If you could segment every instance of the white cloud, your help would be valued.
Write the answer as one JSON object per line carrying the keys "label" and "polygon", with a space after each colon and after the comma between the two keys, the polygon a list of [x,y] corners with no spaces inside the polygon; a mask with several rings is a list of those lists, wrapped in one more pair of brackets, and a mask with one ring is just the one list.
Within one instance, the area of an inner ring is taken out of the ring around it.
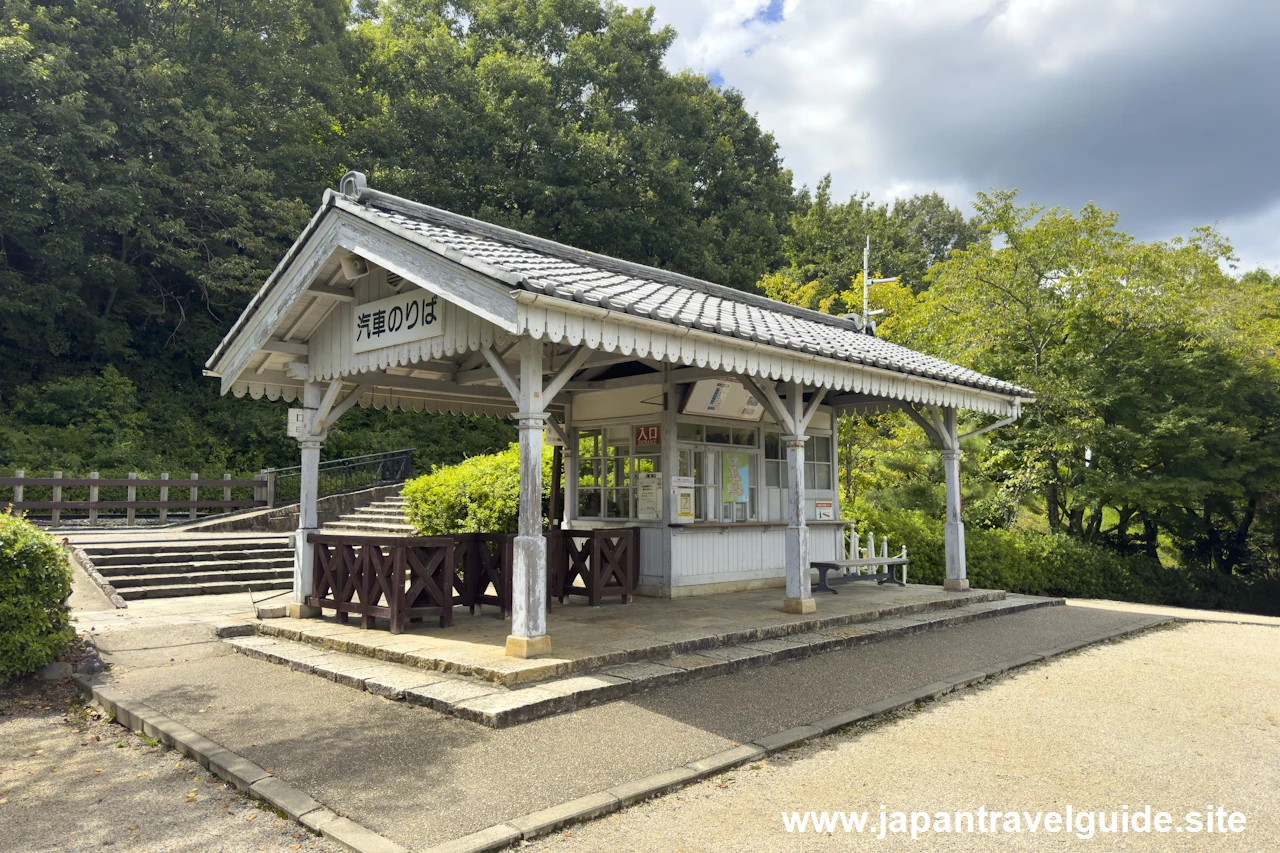
{"label": "white cloud", "polygon": [[839,196],[864,190],[881,199],[936,189],[960,204],[988,186],[1020,187],[1024,199],[1076,207],[1090,200],[1121,212],[1123,224],[1145,238],[1164,238],[1195,224],[1218,222],[1234,239],[1244,267],[1280,260],[1280,101],[1275,92],[1280,75],[1280,7],[1246,0],[867,0],[786,0],[775,24],[752,18],[771,6],[764,0],[645,0],[681,34],[667,59],[672,66],[716,75],[746,95],[747,104],[778,140],[787,165],[810,187],[828,171]]}

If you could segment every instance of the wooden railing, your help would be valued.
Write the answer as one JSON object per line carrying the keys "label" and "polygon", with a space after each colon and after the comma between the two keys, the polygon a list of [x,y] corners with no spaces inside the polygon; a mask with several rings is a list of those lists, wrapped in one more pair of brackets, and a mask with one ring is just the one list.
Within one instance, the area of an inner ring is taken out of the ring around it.
{"label": "wooden railing", "polygon": [[[46,478],[26,477],[23,470],[17,470],[14,477],[0,479],[0,488],[12,488],[12,500],[0,502],[0,510],[8,506],[19,512],[48,511],[52,525],[59,524],[63,510],[86,510],[89,526],[97,525],[100,513],[109,510],[125,510],[126,524],[136,524],[138,510],[157,510],[160,523],[167,522],[170,509],[184,510],[190,520],[198,519],[200,509],[219,509],[226,510],[267,506],[266,482],[260,479],[238,480],[225,472],[222,479],[202,479],[198,473],[192,473],[189,479],[171,479],[168,473],[161,474],[159,478],[140,478],[137,473],[130,473],[128,478],[101,478],[98,472],[91,472],[87,478],[63,477],[59,470]],[[126,500],[102,500],[100,489],[125,489]],[[198,492],[202,489],[222,489],[222,498],[218,500],[201,500]],[[87,500],[64,499],[64,489],[87,490]],[[254,499],[232,499],[232,489],[253,489]],[[138,489],[158,490],[158,500],[138,500]],[[49,500],[28,499],[29,488],[48,493]],[[170,489],[187,490],[187,499],[170,500]]]}
{"label": "wooden railing", "polygon": [[391,634],[402,633],[406,619],[419,620],[427,616],[438,615],[440,627],[452,626],[454,567],[454,540],[450,537],[371,538],[363,535],[314,533],[308,535],[308,541],[314,545],[312,594],[307,600],[308,605],[337,610],[337,621],[345,623],[353,612],[361,617],[363,628],[372,628],[377,617],[389,619]]}
{"label": "wooden railing", "polygon": [[638,531],[634,528],[554,530],[547,533],[548,542],[549,596],[554,595],[563,603],[568,596],[586,596],[589,606],[596,606],[606,597],[620,597],[623,603],[630,603],[638,581]]}
{"label": "wooden railing", "polygon": [[[438,615],[441,628],[452,625],[452,606],[468,606],[473,614],[477,606],[495,604],[504,618],[511,615],[514,534],[467,533],[436,537],[389,538],[365,534],[309,534],[308,539],[314,546],[313,592],[307,604],[337,611],[339,621],[346,622],[353,613],[362,617],[362,627],[373,627],[375,618],[388,618],[392,633],[401,633],[405,622]],[[605,598],[616,597],[629,604],[638,580],[638,532],[632,528],[597,530],[547,530],[547,599],[584,596],[592,607]]]}

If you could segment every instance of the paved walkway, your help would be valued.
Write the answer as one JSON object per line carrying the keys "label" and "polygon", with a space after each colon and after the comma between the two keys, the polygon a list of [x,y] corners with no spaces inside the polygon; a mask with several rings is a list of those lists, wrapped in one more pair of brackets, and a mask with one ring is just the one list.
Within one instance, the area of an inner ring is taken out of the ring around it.
{"label": "paved walkway", "polygon": [[30,679],[0,687],[0,842],[4,853],[32,853],[111,850],[132,853],[248,853],[261,850],[339,853],[342,847],[313,835],[253,803],[196,764],[89,713],[76,689],[68,683],[42,684]]}
{"label": "paved walkway", "polygon": [[[962,691],[924,708],[822,739],[601,820],[534,842],[532,849],[562,853],[649,853],[660,850],[740,853],[744,851],[985,850],[1093,850],[1258,852],[1280,850],[1280,630],[1254,625],[1190,624],[1088,649],[1019,671],[993,683]],[[874,837],[847,832],[787,834],[781,820],[782,811],[867,811],[878,830],[879,809],[910,811],[1064,811],[1069,803],[1076,810],[1119,811],[1147,806],[1175,815],[1171,829],[1183,824],[1183,815],[1212,805],[1246,815],[1243,834],[1135,833],[1084,840],[1064,833],[944,835]],[[1106,614],[1107,609],[1079,607],[1035,614],[1039,618],[1076,613]]]}
{"label": "paved walkway", "polygon": [[1066,599],[1067,605],[1095,609],[1103,609],[1166,617],[1190,621],[1204,621],[1264,625],[1280,627],[1280,617],[1259,615],[1226,611],[1205,610],[1157,605],[1137,604],[1128,602],[1092,599]]}
{"label": "paved walkway", "polygon": [[113,687],[161,711],[273,772],[334,810],[412,849],[418,849],[605,788],[689,762],[743,742],[960,673],[1133,623],[1133,614],[1060,607],[1014,615],[676,687],[498,731],[354,690],[335,683],[237,655],[213,637],[208,623],[156,624],[104,633],[99,644],[115,666]]}

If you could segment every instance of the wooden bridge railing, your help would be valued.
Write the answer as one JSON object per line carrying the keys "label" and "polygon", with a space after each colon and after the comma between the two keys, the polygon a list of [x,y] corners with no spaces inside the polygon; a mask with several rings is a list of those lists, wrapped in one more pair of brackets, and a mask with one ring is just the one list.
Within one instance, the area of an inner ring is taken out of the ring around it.
{"label": "wooden bridge railing", "polygon": [[[12,488],[12,500],[0,502],[0,511],[9,506],[18,511],[49,511],[52,524],[58,524],[63,510],[87,510],[89,526],[97,526],[100,511],[109,510],[125,510],[127,525],[136,524],[138,510],[158,510],[159,522],[166,523],[171,509],[185,510],[190,520],[197,520],[200,509],[221,509],[226,510],[267,506],[266,481],[261,479],[237,480],[225,472],[222,479],[201,478],[197,472],[186,479],[171,479],[168,473],[161,474],[159,478],[140,478],[137,473],[130,473],[128,478],[101,478],[98,472],[91,472],[88,478],[63,477],[59,470],[48,478],[26,477],[23,470],[17,470],[14,477],[0,478],[0,488]],[[126,489],[126,500],[101,500],[100,489]],[[87,500],[64,499],[64,489],[82,489],[87,488]],[[201,500],[198,492],[202,489],[222,489],[222,498],[218,500]],[[27,500],[27,489],[48,490],[50,500]],[[236,500],[232,498],[232,489],[253,489],[254,499]],[[158,500],[138,500],[138,489],[158,489]],[[170,500],[170,489],[186,490],[186,499]]]}
{"label": "wooden bridge railing", "polygon": [[[446,536],[393,538],[373,535],[313,533],[307,539],[315,546],[313,561],[313,593],[307,604],[337,611],[339,621],[346,622],[352,613],[361,616],[363,627],[372,627],[377,616],[390,620],[392,633],[401,633],[405,620],[438,616],[441,628],[452,625],[452,607],[459,604],[474,609],[484,604],[497,605],[503,617],[511,615],[513,534],[464,533]],[[593,607],[606,597],[616,597],[629,604],[638,580],[638,532],[633,528],[547,531],[548,573],[548,599],[584,596]]]}

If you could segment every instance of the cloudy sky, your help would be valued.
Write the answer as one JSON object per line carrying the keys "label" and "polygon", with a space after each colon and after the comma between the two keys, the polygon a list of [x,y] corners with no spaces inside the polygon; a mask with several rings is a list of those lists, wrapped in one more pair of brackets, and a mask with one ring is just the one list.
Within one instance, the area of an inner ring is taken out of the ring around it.
{"label": "cloudy sky", "polygon": [[838,198],[864,189],[880,200],[936,189],[965,208],[977,189],[1017,186],[1023,200],[1077,207],[1090,200],[1121,213],[1121,226],[1147,239],[1164,239],[1198,224],[1216,224],[1231,237],[1244,269],[1262,265],[1280,272],[1280,4],[1272,0],[650,0],[629,5],[655,7],[659,22],[674,26],[680,34],[668,60],[673,68],[692,68],[744,93],[748,106],[776,136],[786,163],[809,187],[830,171]]}

